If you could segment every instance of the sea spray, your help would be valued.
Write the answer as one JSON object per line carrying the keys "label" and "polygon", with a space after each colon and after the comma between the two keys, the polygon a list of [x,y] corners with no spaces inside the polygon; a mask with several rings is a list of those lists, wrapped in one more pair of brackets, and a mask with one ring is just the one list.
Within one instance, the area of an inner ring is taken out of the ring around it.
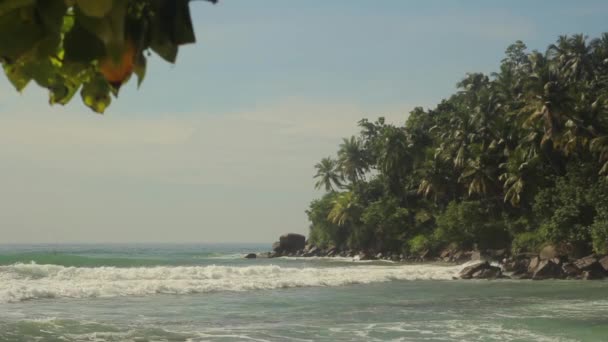
{"label": "sea spray", "polygon": [[420,265],[402,265],[394,266],[364,265],[318,268],[308,267],[300,268],[263,265],[238,267],[228,266],[165,266],[124,268],[112,267],[68,267],[56,265],[41,265],[34,263],[19,263],[0,267],[0,302],[15,302],[45,298],[84,298],[130,296],[144,296],[156,294],[187,294],[223,291],[245,291],[284,288],[322,286],[340,286],[354,284],[363,284],[396,280],[449,280],[458,274],[462,266]]}

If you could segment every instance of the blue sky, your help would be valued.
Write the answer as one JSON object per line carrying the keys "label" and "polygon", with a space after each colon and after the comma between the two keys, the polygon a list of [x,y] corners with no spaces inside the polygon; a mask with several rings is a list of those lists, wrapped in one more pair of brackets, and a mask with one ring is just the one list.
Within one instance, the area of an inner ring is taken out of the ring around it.
{"label": "blue sky", "polygon": [[561,34],[584,33],[594,37],[607,30],[608,1],[517,1],[293,0],[225,0],[214,6],[200,0],[191,4],[198,43],[181,49],[176,66],[151,58],[147,77],[139,91],[131,82],[103,116],[93,115],[76,99],[67,107],[48,107],[45,93],[31,84],[21,95],[14,91],[3,76],[0,84],[0,219],[3,242],[270,242],[283,232],[308,232],[305,210],[309,201],[321,194],[313,190],[313,166],[320,158],[333,154],[341,138],[356,133],[356,121],[364,117],[386,116],[391,122],[402,123],[413,106],[430,107],[455,90],[455,84],[469,71],[495,71],[507,46],[520,38],[532,49],[543,50]]}

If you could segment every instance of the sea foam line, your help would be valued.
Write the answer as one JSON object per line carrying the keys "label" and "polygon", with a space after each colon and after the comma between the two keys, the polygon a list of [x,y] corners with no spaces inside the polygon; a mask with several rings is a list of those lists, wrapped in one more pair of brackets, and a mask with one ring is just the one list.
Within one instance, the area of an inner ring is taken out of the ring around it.
{"label": "sea foam line", "polygon": [[352,284],[363,284],[396,280],[418,280],[422,279],[447,280],[457,275],[462,266],[416,265],[383,266],[367,265],[344,267],[303,268],[283,267],[272,265],[238,267],[222,266],[186,266],[170,267],[166,266],[123,268],[111,267],[70,267],[19,263],[8,266],[0,266],[0,303],[16,302],[44,298],[84,298],[130,296],[143,296],[155,294],[187,294],[223,291],[244,291],[270,289],[321,286],[340,286]]}

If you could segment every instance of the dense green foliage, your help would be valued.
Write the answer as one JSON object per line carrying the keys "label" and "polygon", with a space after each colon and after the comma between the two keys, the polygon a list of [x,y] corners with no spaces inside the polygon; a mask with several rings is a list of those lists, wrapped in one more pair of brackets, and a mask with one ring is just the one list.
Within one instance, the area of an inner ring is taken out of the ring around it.
{"label": "dense green foliage", "polygon": [[[32,79],[40,86],[49,90],[49,103],[67,104],[79,89],[83,102],[96,112],[103,113],[111,101],[111,95],[117,96],[119,88],[135,73],[140,84],[144,77],[146,69],[146,51],[151,50],[170,63],[175,63],[179,45],[195,42],[189,9],[189,0],[0,0],[0,61],[7,77],[17,90],[21,91]],[[208,0],[214,3],[218,0]]]}
{"label": "dense green foliage", "polygon": [[519,41],[509,47],[498,72],[488,75],[477,73],[467,75],[458,85],[459,91],[432,109],[415,108],[403,126],[388,125],[382,117],[374,122],[364,119],[359,122],[360,134],[343,140],[335,159],[325,158],[317,166],[317,187],[328,191],[321,199],[313,201],[307,213],[311,222],[310,241],[319,245],[400,253],[419,253],[438,250],[448,246],[479,249],[510,248],[515,252],[535,251],[547,243],[559,245],[574,254],[608,251],[608,62],[608,32],[600,38],[591,40],[582,35],[562,36],[543,53],[537,51],[527,52],[524,44]]}

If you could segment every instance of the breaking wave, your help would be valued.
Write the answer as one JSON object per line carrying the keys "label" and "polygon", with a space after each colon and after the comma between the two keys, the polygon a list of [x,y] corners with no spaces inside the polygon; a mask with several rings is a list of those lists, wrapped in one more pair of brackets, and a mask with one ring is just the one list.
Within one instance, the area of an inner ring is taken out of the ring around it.
{"label": "breaking wave", "polygon": [[42,265],[34,263],[17,263],[9,266],[0,266],[0,303],[6,303],[49,298],[85,298],[131,296],[144,296],[156,294],[192,294],[223,291],[243,291],[301,287],[326,286],[340,286],[354,284],[363,284],[396,280],[448,280],[455,276],[463,266],[417,265],[383,266],[371,265],[360,265],[347,267],[301,268],[266,265],[240,267],[222,266],[166,266],[122,268],[118,267],[69,267],[58,265]]}

